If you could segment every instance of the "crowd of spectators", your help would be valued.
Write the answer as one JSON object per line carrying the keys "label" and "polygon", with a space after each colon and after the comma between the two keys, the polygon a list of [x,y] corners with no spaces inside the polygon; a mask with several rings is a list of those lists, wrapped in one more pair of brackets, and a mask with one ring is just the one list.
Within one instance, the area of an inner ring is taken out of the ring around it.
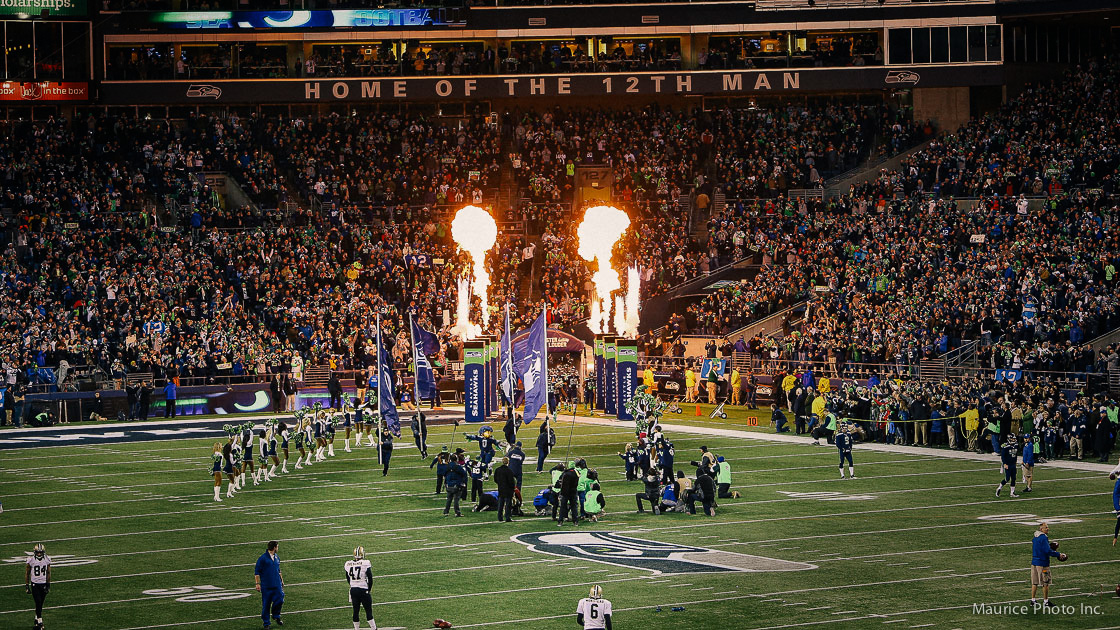
{"label": "crowd of spectators", "polygon": [[[792,424],[800,431],[823,425],[825,414],[833,414],[842,421],[852,422],[856,439],[906,445],[942,447],[998,454],[1009,445],[1020,449],[1024,440],[1032,441],[1033,455],[1037,460],[1066,458],[1076,460],[1095,459],[1104,463],[1114,449],[1120,426],[1120,408],[1112,398],[1083,391],[1069,393],[1066,384],[1050,378],[998,380],[976,376],[945,382],[900,378],[898,374],[871,373],[858,380],[832,379],[805,367],[777,374],[775,382],[776,402],[794,416]],[[1108,347],[1103,354],[1116,361],[1115,347]]]}
{"label": "crowd of spectators", "polygon": [[895,122],[896,113],[881,105],[853,106],[849,103],[831,102],[815,106],[795,106],[760,108],[724,109],[715,114],[712,125],[714,158],[717,177],[729,198],[775,197],[787,190],[822,187],[826,176],[854,166],[867,150],[868,144],[877,131]]}
{"label": "crowd of spectators", "polygon": [[[958,200],[925,187],[910,166],[857,187],[839,199],[735,203],[713,218],[708,228],[718,248],[738,254],[753,250],[763,263],[756,276],[716,290],[689,309],[688,325],[705,334],[724,335],[783,306],[808,300],[803,324],[790,335],[750,344],[757,360],[813,361],[842,367],[851,364],[915,365],[924,357],[939,356],[969,340],[978,341],[977,362],[983,367],[1050,371],[1083,370],[1094,365],[1094,354],[1085,342],[1120,325],[1120,299],[1115,288],[1119,209],[1110,187],[1118,151],[1111,128],[1099,125],[1096,108],[1076,107],[1060,132],[1048,115],[1073,92],[1087,103],[1105,100],[1117,84],[1115,66],[1092,64],[1049,86],[1034,88],[995,114],[936,141],[934,151],[962,146],[956,161],[988,164],[983,170],[997,180],[1029,181],[1057,159],[1063,166],[1045,188],[1046,199],[1028,200],[1014,184],[976,190],[979,200]],[[1107,118],[1114,106],[1110,101],[1101,115]]]}
{"label": "crowd of spectators", "polygon": [[929,193],[943,197],[965,197],[1026,194],[1031,195],[1052,194],[1072,188],[1100,189],[1107,196],[1115,193],[1117,168],[1120,164],[1120,131],[1114,123],[1120,113],[1120,104],[1115,97],[1120,80],[1120,67],[1114,59],[1103,62],[1093,60],[1061,78],[1029,87],[994,113],[970,121],[956,133],[940,138],[903,162],[899,179],[891,184],[898,194]]}
{"label": "crowd of spectators", "polygon": [[[751,277],[717,290],[676,320],[680,328],[723,335],[783,306],[807,300],[804,321],[782,339],[752,340],[749,350],[764,360],[821,362],[843,374],[846,366],[892,364],[904,368],[977,339],[981,365],[1042,370],[1080,369],[1093,362],[1085,341],[1120,324],[1115,269],[1120,217],[1111,189],[1117,151],[1114,126],[1099,124],[1115,117],[1116,66],[1093,64],[1052,85],[1033,88],[999,112],[939,140],[911,164],[828,200],[790,200],[782,191],[811,184],[818,169],[836,170],[867,150],[871,137],[924,133],[887,108],[838,103],[700,112],[650,106],[626,109],[556,108],[507,115],[498,123],[479,110],[454,119],[398,110],[302,117],[192,115],[178,123],[102,115],[3,124],[0,212],[4,218],[0,345],[19,365],[101,365],[107,372],[172,370],[186,376],[264,372],[298,359],[309,364],[358,369],[369,363],[374,322],[379,314],[392,335],[405,330],[409,314],[448,341],[457,283],[469,264],[450,239],[448,206],[470,202],[487,205],[505,170],[531,203],[494,212],[500,220],[521,222],[523,229],[503,233],[488,259],[492,282],[490,330],[498,329],[502,303],[514,303],[514,328],[524,328],[536,312],[526,295],[548,299],[555,325],[574,331],[588,318],[589,273],[574,249],[582,208],[571,207],[578,164],[610,164],[618,201],[632,209],[632,228],[617,246],[617,261],[641,267],[645,297],[752,253],[761,264]],[[717,185],[733,200],[709,218],[707,243],[692,243],[690,222],[677,203],[686,197],[705,209]],[[935,194],[945,178],[978,182],[971,170],[982,164],[985,177],[1015,183],[981,190],[978,201]],[[210,169],[229,172],[253,203],[231,209],[201,174]],[[1036,172],[1044,176],[1045,201],[1013,196]],[[1075,108],[1057,119],[1070,94],[1100,106]],[[931,155],[949,156],[948,172],[930,171]],[[444,360],[457,354],[454,344],[445,343]]]}

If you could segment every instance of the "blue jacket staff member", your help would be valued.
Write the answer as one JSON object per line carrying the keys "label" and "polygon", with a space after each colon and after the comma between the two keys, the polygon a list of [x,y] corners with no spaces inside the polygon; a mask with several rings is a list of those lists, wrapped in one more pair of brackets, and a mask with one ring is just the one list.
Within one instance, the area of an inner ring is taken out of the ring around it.
{"label": "blue jacket staff member", "polygon": [[791,430],[787,425],[787,419],[782,411],[778,409],[775,404],[771,404],[772,415],[771,420],[772,425],[777,433],[788,432]]}
{"label": "blue jacket staff member", "polygon": [[278,626],[282,626],[281,609],[284,601],[283,582],[278,559],[278,541],[270,541],[267,546],[267,551],[259,557],[256,563],[254,573],[257,591],[262,594],[262,618],[264,628],[269,628],[271,623],[270,618],[275,621]]}
{"label": "blue jacket staff member", "polygon": [[1049,590],[1052,583],[1052,577],[1050,571],[1050,557],[1057,557],[1061,562],[1069,558],[1066,554],[1058,552],[1058,543],[1049,541],[1048,536],[1049,528],[1048,523],[1042,522],[1035,533],[1032,543],[1031,582],[1031,599],[1033,607],[1038,608],[1036,596],[1038,585],[1043,587],[1044,602],[1043,606],[1048,607],[1052,606],[1049,597]]}

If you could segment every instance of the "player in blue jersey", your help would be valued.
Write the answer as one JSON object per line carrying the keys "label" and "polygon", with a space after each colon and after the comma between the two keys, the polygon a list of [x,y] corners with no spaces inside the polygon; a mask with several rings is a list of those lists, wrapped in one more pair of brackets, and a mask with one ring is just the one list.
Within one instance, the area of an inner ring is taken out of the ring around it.
{"label": "player in blue jersey", "polygon": [[852,455],[853,439],[850,431],[852,425],[845,423],[841,427],[837,432],[834,438],[834,443],[838,450],[839,458],[840,479],[845,479],[844,465],[846,460],[848,465],[848,469],[851,479],[855,479],[853,458]]}
{"label": "player in blue jersey", "polygon": [[1017,456],[1018,455],[1017,446],[1014,440],[1010,440],[1000,445],[1001,470],[1003,471],[1004,477],[999,484],[996,491],[996,496],[999,497],[1004,486],[1009,483],[1011,489],[1010,496],[1013,498],[1020,496],[1015,493],[1015,487],[1018,467]]}
{"label": "player in blue jersey", "polygon": [[390,462],[394,446],[392,432],[383,427],[381,431],[381,440],[379,446],[381,461],[383,468],[383,476],[387,476],[390,465]]}

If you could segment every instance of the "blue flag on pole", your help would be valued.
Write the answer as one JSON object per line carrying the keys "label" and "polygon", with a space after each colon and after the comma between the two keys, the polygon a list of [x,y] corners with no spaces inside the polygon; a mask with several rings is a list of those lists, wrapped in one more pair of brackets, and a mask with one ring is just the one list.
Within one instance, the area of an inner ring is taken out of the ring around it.
{"label": "blue flag on pole", "polygon": [[532,324],[526,339],[513,344],[513,356],[514,368],[521,377],[524,385],[525,397],[524,423],[528,424],[536,417],[540,409],[547,405],[547,331],[546,316],[543,312]]}
{"label": "blue flag on pole", "polygon": [[395,389],[391,358],[382,342],[380,326],[378,326],[377,342],[378,360],[378,409],[388,428],[395,436],[400,437],[400,424],[395,402],[394,388]]}
{"label": "blue flag on pole", "polygon": [[417,395],[423,398],[429,398],[434,395],[436,386],[432,367],[427,357],[428,354],[434,354],[438,351],[439,345],[436,335],[423,329],[410,318],[412,329],[413,349]]}
{"label": "blue flag on pole", "polygon": [[514,394],[516,378],[514,371],[512,351],[512,337],[510,329],[509,308],[507,303],[505,310],[504,331],[500,348],[501,374],[501,391],[508,405],[514,405]]}

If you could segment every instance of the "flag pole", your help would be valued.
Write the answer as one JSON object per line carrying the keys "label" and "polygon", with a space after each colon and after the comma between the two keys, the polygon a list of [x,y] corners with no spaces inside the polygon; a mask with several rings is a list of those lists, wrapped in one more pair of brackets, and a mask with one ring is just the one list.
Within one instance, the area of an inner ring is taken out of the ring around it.
{"label": "flag pole", "polygon": [[383,393],[382,389],[385,385],[382,371],[381,360],[382,347],[380,319],[380,314],[378,311],[376,322],[376,363],[378,390],[377,401],[378,416],[376,425],[377,429],[377,448],[378,466],[382,465],[381,430],[382,419],[381,398]]}
{"label": "flag pole", "polygon": [[[502,381],[501,390],[506,401],[507,413],[507,418],[513,419],[515,415],[514,396],[512,342],[510,335],[509,316],[509,305],[508,300],[504,306],[504,319],[502,347],[505,351],[504,359],[500,356],[500,365]],[[514,435],[515,443],[519,428],[515,421],[514,426]],[[509,371],[506,370],[506,362],[509,362]]]}
{"label": "flag pole", "polygon": [[[546,405],[548,402],[548,390],[551,386],[551,382],[548,378],[548,350],[547,335],[548,331],[547,304],[545,300],[544,305],[545,328],[544,341],[544,346],[543,350],[545,370],[544,369],[546,383],[549,387],[546,387]],[[572,422],[570,428],[567,448],[563,463],[567,463],[570,452],[575,424],[575,416],[573,411]],[[558,407],[553,417],[558,417]]]}
{"label": "flag pole", "polygon": [[419,373],[419,368],[418,355],[419,349],[416,344],[414,334],[414,323],[411,311],[409,314],[409,324],[410,342],[412,347],[414,379],[414,400],[417,410],[416,420],[419,424],[420,418],[421,401],[418,381]]}

